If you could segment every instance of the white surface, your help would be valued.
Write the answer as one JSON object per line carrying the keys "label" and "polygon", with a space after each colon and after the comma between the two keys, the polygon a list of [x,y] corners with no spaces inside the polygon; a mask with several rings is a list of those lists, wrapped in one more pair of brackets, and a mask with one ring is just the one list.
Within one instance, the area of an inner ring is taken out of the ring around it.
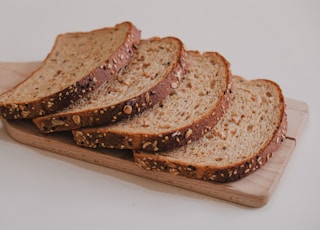
{"label": "white surface", "polygon": [[72,31],[84,31],[112,25],[128,19],[142,30],[142,37],[174,35],[183,40],[189,49],[218,51],[230,61],[233,73],[250,78],[264,77],[278,82],[286,96],[307,102],[310,107],[310,117],[282,178],[269,203],[264,207],[257,209],[248,208],[119,172],[64,157],[17,143],[9,138],[0,123],[0,229],[181,229],[280,229],[320,229],[320,188],[319,171],[320,153],[318,131],[320,127],[319,83],[320,39],[320,2],[316,0],[286,1],[184,1],[96,1],[92,0],[87,3],[80,1],[24,1],[0,0],[0,61],[27,61],[42,60],[50,50],[57,34]]}

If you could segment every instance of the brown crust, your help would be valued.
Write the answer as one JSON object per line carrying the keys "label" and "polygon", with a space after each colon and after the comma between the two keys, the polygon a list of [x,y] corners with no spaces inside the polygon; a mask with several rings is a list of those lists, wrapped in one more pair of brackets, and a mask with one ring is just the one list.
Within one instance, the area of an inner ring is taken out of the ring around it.
{"label": "brown crust", "polygon": [[[98,131],[94,128],[90,128],[86,129],[73,131],[74,139],[77,144],[82,146],[94,148],[101,147],[124,149],[141,149],[152,152],[163,151],[182,146],[192,142],[202,137],[207,132],[213,128],[228,107],[231,95],[231,74],[229,64],[220,54],[213,52],[207,52],[203,55],[215,55],[219,57],[219,59],[223,61],[227,72],[226,84],[226,88],[217,105],[205,114],[201,119],[183,127],[176,128],[174,131],[155,134],[136,134],[129,133],[124,130],[118,131]],[[200,53],[196,51],[187,51],[190,52]]]}
{"label": "brown crust", "polygon": [[[89,92],[96,89],[122,67],[129,62],[140,41],[140,32],[131,22],[125,22],[114,26],[117,27],[123,24],[127,24],[131,27],[128,33],[127,38],[117,50],[114,54],[111,55],[109,59],[105,61],[105,65],[100,66],[93,70],[89,75],[84,77],[79,81],[69,86],[61,91],[45,97],[40,100],[32,101],[24,103],[13,103],[15,104],[0,103],[0,116],[6,119],[15,119],[32,118],[53,113],[66,107],[78,99],[83,97]],[[56,44],[58,40],[62,35],[59,35],[56,40]],[[49,54],[45,61],[49,58]]]}
{"label": "brown crust", "polygon": [[[280,92],[281,109],[282,119],[280,120],[276,130],[273,135],[264,147],[261,148],[259,152],[252,156],[239,162],[237,162],[232,165],[228,165],[218,168],[210,165],[202,166],[198,166],[187,164],[183,162],[170,160],[169,162],[164,158],[156,154],[143,153],[138,150],[134,150],[134,158],[137,165],[142,168],[149,170],[153,170],[167,172],[191,178],[220,183],[231,182],[242,178],[250,174],[260,168],[267,163],[274,153],[280,146],[283,141],[284,141],[288,123],[285,111],[285,105],[283,96]],[[278,86],[279,91],[281,92],[281,90]]]}
{"label": "brown crust", "polygon": [[[185,53],[183,44],[179,39],[172,37],[169,38],[174,39],[179,42],[180,48],[179,55],[176,63],[173,63],[167,76],[163,81],[139,95],[110,107],[101,107],[98,109],[93,109],[79,112],[75,114],[68,113],[54,114],[33,119],[33,121],[41,132],[46,133],[76,129],[81,127],[96,126],[116,122],[131,117],[136,114],[138,114],[164,99],[168,95],[174,90],[173,85],[178,85],[182,79],[185,63]],[[159,40],[158,36],[151,39]]]}

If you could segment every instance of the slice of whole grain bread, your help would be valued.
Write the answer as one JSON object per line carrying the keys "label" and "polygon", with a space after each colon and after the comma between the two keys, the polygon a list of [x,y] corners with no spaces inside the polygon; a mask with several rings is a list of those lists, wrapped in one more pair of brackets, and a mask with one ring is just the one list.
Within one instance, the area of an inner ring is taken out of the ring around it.
{"label": "slice of whole grain bread", "polygon": [[233,97],[229,108],[214,128],[200,139],[188,145],[169,151],[152,154],[144,151],[134,150],[134,158],[138,166],[148,170],[152,170],[163,171],[192,178],[216,182],[225,182],[234,181],[248,175],[263,166],[270,158],[284,140],[287,128],[287,117],[285,111],[285,103],[281,90],[277,84],[269,80],[256,80],[248,81],[239,77],[234,77],[232,93]]}
{"label": "slice of whole grain bread", "polygon": [[116,72],[128,63],[136,48],[140,40],[140,32],[131,22],[124,22],[113,27],[104,28],[87,32],[66,33],[58,36],[52,49],[44,61],[40,68],[36,70],[24,81],[12,89],[0,95],[0,116],[6,119],[14,119],[31,118],[41,116],[55,112],[62,109],[100,86],[103,82],[107,80]]}

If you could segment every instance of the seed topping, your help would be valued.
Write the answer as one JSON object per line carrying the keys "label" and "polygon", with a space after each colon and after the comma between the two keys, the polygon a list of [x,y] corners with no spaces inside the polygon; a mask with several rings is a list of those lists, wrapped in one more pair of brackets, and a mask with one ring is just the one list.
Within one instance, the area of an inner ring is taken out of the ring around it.
{"label": "seed topping", "polygon": [[128,105],[125,105],[123,109],[123,112],[128,115],[130,115],[132,112],[132,106]]}

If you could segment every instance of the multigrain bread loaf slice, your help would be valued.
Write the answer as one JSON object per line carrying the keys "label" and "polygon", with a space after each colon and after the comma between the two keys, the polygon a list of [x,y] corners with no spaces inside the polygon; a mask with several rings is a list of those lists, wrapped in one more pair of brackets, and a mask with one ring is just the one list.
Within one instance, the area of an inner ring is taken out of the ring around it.
{"label": "multigrain bread loaf slice", "polygon": [[220,54],[213,52],[208,52],[201,54],[195,51],[188,51],[186,57],[186,62],[187,68],[183,81],[177,89],[170,95],[151,109],[146,111],[135,117],[107,126],[82,129],[73,131],[74,139],[78,145],[95,148],[98,147],[136,149],[143,149],[149,151],[161,151],[184,145],[193,141],[201,137],[213,127],[226,110],[228,106],[231,87],[231,75],[228,62]]}
{"label": "multigrain bread loaf slice", "polygon": [[83,96],[88,92],[96,89],[114,73],[127,64],[134,52],[140,40],[140,32],[131,22],[124,22],[113,27],[100,29],[88,32],[66,33],[58,36],[52,49],[44,61],[42,65],[25,80],[14,88],[0,95],[0,116],[6,119],[14,119],[31,118],[55,112],[67,106]]}
{"label": "multigrain bread loaf slice", "polygon": [[132,116],[141,112],[162,100],[176,88],[178,87],[183,76],[184,64],[184,47],[182,43],[179,39],[172,37],[161,38],[155,37],[147,40],[141,40],[137,52],[133,57],[131,62],[117,74],[98,89],[89,94],[86,98],[79,100],[67,108],[59,112],[45,116],[36,118],[33,121],[41,131],[47,133],[57,131],[69,130],[82,127],[102,125],[103,124],[113,123]]}
{"label": "multigrain bread loaf slice", "polygon": [[248,81],[239,77],[233,77],[233,97],[230,106],[222,118],[215,127],[202,138],[190,144],[174,150],[170,151],[153,154],[141,151],[134,151],[134,156],[136,164],[145,169],[150,170],[163,171],[192,178],[216,182],[225,182],[234,181],[243,177],[260,168],[267,162],[283,141],[285,137],[287,126],[287,118],[285,112],[284,98],[282,94],[281,90],[277,84],[268,80],[256,80]]}

